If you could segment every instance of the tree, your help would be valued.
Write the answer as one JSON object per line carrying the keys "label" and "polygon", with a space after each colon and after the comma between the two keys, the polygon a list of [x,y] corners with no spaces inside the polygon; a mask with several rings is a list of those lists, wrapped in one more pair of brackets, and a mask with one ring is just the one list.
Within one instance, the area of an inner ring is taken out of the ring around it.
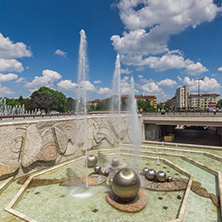
{"label": "tree", "polygon": [[68,112],[74,112],[75,110],[76,102],[72,97],[68,97],[70,98],[67,98],[66,103],[66,108]]}
{"label": "tree", "polygon": [[21,106],[21,103],[12,98],[10,99],[11,98],[7,98],[5,96],[6,101],[6,104],[12,106],[13,107],[17,105],[17,106]]}
{"label": "tree", "polygon": [[45,110],[46,113],[48,113],[53,110],[60,112],[65,112],[67,111],[66,104],[66,96],[61,92],[56,91],[58,90],[51,89],[47,87],[41,87],[36,91],[34,91],[30,97],[31,97],[30,101],[27,103],[26,108],[28,110],[32,110],[40,108],[41,110]]}
{"label": "tree", "polygon": [[138,100],[137,103],[138,109],[144,109],[142,110],[146,112],[154,110],[154,108],[155,107],[151,106],[150,101],[146,100],[147,101],[142,100]]}
{"label": "tree", "polygon": [[220,109],[222,108],[222,99],[220,99],[217,104],[216,107]]}

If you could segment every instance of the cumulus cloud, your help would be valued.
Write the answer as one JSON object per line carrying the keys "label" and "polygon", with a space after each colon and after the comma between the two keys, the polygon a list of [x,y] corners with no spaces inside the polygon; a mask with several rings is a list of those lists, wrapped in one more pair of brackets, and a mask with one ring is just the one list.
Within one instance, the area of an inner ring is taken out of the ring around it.
{"label": "cumulus cloud", "polygon": [[11,95],[15,93],[9,89],[10,88],[4,87],[0,84],[0,95],[1,97]]}
{"label": "cumulus cloud", "polygon": [[110,89],[106,87],[104,88],[100,87],[97,91],[98,94],[110,94],[111,92],[111,90]]}
{"label": "cumulus cloud", "polygon": [[[215,78],[212,78],[206,77],[202,80],[200,80],[200,89],[201,93],[205,92],[206,93],[213,93],[217,92],[218,93],[221,87],[221,85],[219,84]],[[198,81],[194,80],[196,79],[191,79],[188,77],[184,77],[184,79],[180,78],[181,82],[183,82],[183,84],[191,86],[190,87],[190,91],[197,92],[198,90]]]}
{"label": "cumulus cloud", "polygon": [[[129,76],[125,76],[123,79],[122,78],[120,82],[121,94],[129,94],[131,90],[129,79]],[[135,88],[134,91],[135,94],[140,92]]]}
{"label": "cumulus cloud", "polygon": [[12,73],[6,74],[4,74],[0,73],[0,82],[4,82],[14,80],[18,78],[18,75]]}
{"label": "cumulus cloud", "polygon": [[98,80],[97,80],[92,83],[97,84],[102,83],[102,81]]}
{"label": "cumulus cloud", "polygon": [[164,89],[161,89],[158,85],[158,84],[151,80],[149,81],[143,85],[141,87],[142,91],[143,89],[143,94],[146,95],[153,95],[157,97],[158,99],[158,100],[162,101],[166,99],[168,97],[163,90]]}
{"label": "cumulus cloud", "polygon": [[167,43],[170,35],[177,34],[190,26],[194,28],[198,25],[206,21],[210,22],[213,20],[221,9],[214,4],[212,0],[202,0],[200,5],[199,0],[180,1],[176,0],[170,0],[166,1],[158,0],[145,0],[135,1],[121,0],[117,5],[120,13],[120,17],[126,28],[130,32],[124,32],[122,37],[115,35],[111,37],[115,49],[121,53],[140,53],[140,55],[156,54],[164,52],[168,50]]}
{"label": "cumulus cloud", "polygon": [[35,76],[35,77],[32,82],[27,82],[25,85],[25,87],[30,88],[37,88],[43,86],[52,87],[54,82],[55,82],[62,78],[62,76],[58,73],[55,71],[50,70],[46,69],[48,70],[43,70],[42,72],[42,76]]}
{"label": "cumulus cloud", "polygon": [[8,59],[17,58],[30,57],[32,56],[32,52],[31,51],[24,43],[20,42],[14,43],[7,37],[4,37],[0,32],[0,58]]}
{"label": "cumulus cloud", "polygon": [[192,75],[198,75],[204,72],[208,71],[209,70],[200,63],[199,62],[195,63],[191,60],[186,58],[186,61],[179,51],[172,51],[165,54],[161,57],[151,56],[147,58],[143,58],[142,56],[138,55],[132,55],[134,56],[128,55],[122,55],[122,59],[121,60],[124,64],[129,65],[143,66],[146,65],[158,71],[163,71],[171,69],[185,69],[185,73]]}
{"label": "cumulus cloud", "polygon": [[6,72],[22,72],[24,69],[22,63],[21,63],[15,59],[6,59],[0,58],[0,71],[4,72],[8,71]]}
{"label": "cumulus cloud", "polygon": [[76,89],[77,85],[78,84],[74,83],[70,80],[62,80],[58,83],[57,84],[58,88],[62,90],[72,91],[72,90]]}
{"label": "cumulus cloud", "polygon": [[[111,40],[115,50],[121,54],[126,56],[123,63],[138,66],[146,65],[146,62],[152,68],[160,70],[164,70],[172,68],[179,68],[179,70],[182,64],[178,65],[168,60],[169,56],[160,58],[152,56],[169,52],[168,43],[170,36],[180,33],[189,27],[195,28],[200,24],[204,22],[211,22],[222,10],[222,8],[217,6],[212,0],[200,0],[191,0],[187,1],[169,0],[165,1],[159,0],[120,0],[117,6],[119,10],[121,20],[125,26],[125,31],[122,36],[116,35],[111,36]],[[205,72],[207,69],[199,62],[196,63],[190,60],[184,60],[182,55],[180,56],[174,57],[174,59],[179,59],[183,63],[189,63],[182,66],[182,68],[186,68],[186,73],[191,74]],[[151,58],[146,57],[152,55]]]}
{"label": "cumulus cloud", "polygon": [[163,80],[162,79],[159,83],[158,81],[158,85],[163,86],[171,87],[172,89],[176,84],[177,86],[177,82],[171,79],[168,78]]}
{"label": "cumulus cloud", "polygon": [[131,74],[132,72],[132,70],[130,70],[127,68],[125,69],[121,69],[121,74]]}
{"label": "cumulus cloud", "polygon": [[219,66],[218,71],[222,71],[222,67],[220,67]]}
{"label": "cumulus cloud", "polygon": [[23,77],[21,77],[14,82],[16,83],[20,83],[24,81],[26,79]]}
{"label": "cumulus cloud", "polygon": [[59,49],[57,49],[54,54],[56,55],[60,55],[61,56],[66,57],[67,53]]}

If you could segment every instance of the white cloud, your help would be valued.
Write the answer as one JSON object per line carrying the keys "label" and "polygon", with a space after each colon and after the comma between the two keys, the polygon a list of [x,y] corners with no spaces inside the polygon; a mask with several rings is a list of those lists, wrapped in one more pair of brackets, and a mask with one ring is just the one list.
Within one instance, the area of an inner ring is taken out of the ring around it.
{"label": "white cloud", "polygon": [[108,94],[112,91],[110,89],[106,87],[104,88],[100,87],[97,91],[98,94]]}
{"label": "white cloud", "polygon": [[14,80],[18,78],[18,75],[12,73],[6,74],[1,74],[0,72],[0,82],[4,82]]}
{"label": "white cloud", "polygon": [[58,85],[59,89],[64,90],[71,91],[75,89],[76,89],[77,85],[78,84],[74,83],[70,80],[61,80],[58,84],[57,82],[57,87]]}
{"label": "white cloud", "polygon": [[[219,93],[219,91],[221,87],[220,85],[215,78],[212,78],[206,77],[202,80],[200,80],[200,89],[201,93]],[[193,79],[191,79],[188,77],[184,77],[184,79],[182,79],[182,81],[185,85],[189,85],[190,87],[190,91],[194,91],[192,92],[196,93],[198,92],[198,81]]]}
{"label": "white cloud", "polygon": [[222,71],[222,67],[220,67],[219,66],[218,71]]}
{"label": "white cloud", "polygon": [[[124,32],[122,37],[115,35],[111,37],[115,50],[121,53],[139,53],[140,55],[144,55],[162,53],[168,50],[167,43],[169,39],[170,35],[177,34],[189,27],[195,27],[200,24],[207,21],[209,22],[214,19],[221,9],[214,4],[212,0],[202,0],[200,5],[199,0],[180,1],[176,0],[169,0],[165,1],[159,0],[131,0],[133,1],[125,0],[120,0],[117,6],[120,13],[120,17],[126,28],[129,32]],[[136,9],[138,5],[141,9]]]}
{"label": "white cloud", "polygon": [[14,43],[7,37],[4,37],[0,32],[0,58],[8,59],[17,58],[30,57],[32,56],[32,52],[31,51],[24,43],[20,42]]}
{"label": "white cloud", "polygon": [[20,83],[24,81],[26,79],[24,77],[20,77],[19,79],[14,82],[16,83]]}
{"label": "white cloud", "polygon": [[139,79],[143,78],[143,75],[138,75],[138,78],[141,78]]}
{"label": "white cloud", "polygon": [[[129,80],[129,76],[126,76],[122,79],[121,80],[120,84],[121,94],[129,94],[131,92],[131,88]],[[135,88],[134,91],[135,94],[140,92]]]}
{"label": "white cloud", "polygon": [[0,95],[1,97],[14,94],[14,92],[9,89],[10,88],[4,87],[0,84]]}
{"label": "white cloud", "polygon": [[62,78],[62,76],[58,73],[55,71],[50,70],[46,69],[48,70],[43,70],[42,72],[42,76],[35,76],[35,77],[32,82],[27,82],[25,85],[25,87],[30,88],[37,88],[43,86],[52,87],[54,82],[55,82]]}
{"label": "white cloud", "polygon": [[97,80],[92,83],[97,84],[102,83],[102,81],[98,80]]}
{"label": "white cloud", "polygon": [[128,68],[124,69],[121,69],[121,74],[130,74],[134,71],[128,69]]}
{"label": "white cloud", "polygon": [[96,90],[96,89],[94,85],[89,81],[87,80],[88,81],[84,81],[80,82],[80,87],[82,87],[86,89],[86,91],[91,92],[97,91]]}
{"label": "white cloud", "polygon": [[61,56],[66,57],[67,53],[59,49],[57,49],[54,54],[56,55],[60,55]]}
{"label": "white cloud", "polygon": [[158,84],[151,80],[149,81],[145,84],[141,86],[142,91],[143,89],[143,94],[146,95],[153,95],[157,97],[158,99],[158,100],[162,101],[166,99],[168,95],[166,95],[164,91],[158,86]]}
{"label": "white cloud", "polygon": [[158,82],[158,85],[163,86],[167,86],[172,88],[173,87],[178,84],[177,83],[177,82],[171,79],[167,78],[168,79],[160,80],[162,81]]}
{"label": "white cloud", "polygon": [[122,59],[121,60],[124,64],[129,65],[143,66],[147,65],[151,68],[155,69],[158,71],[164,71],[170,69],[185,69],[185,73],[192,75],[198,75],[209,70],[200,63],[199,62],[195,63],[192,60],[188,59],[185,60],[179,51],[172,51],[165,54],[161,57],[150,56],[150,57],[144,59],[142,56],[136,55],[133,56],[129,55],[122,55]]}
{"label": "white cloud", "polygon": [[5,71],[10,72],[22,72],[24,69],[22,63],[21,63],[15,59],[6,59],[0,58],[0,71],[7,72]]}
{"label": "white cloud", "polygon": [[[222,10],[222,8],[217,6],[212,0],[191,0],[187,1],[169,0],[164,1],[162,0],[120,0],[117,6],[119,10],[121,20],[125,26],[125,31],[122,36],[114,35],[111,38],[112,43],[116,51],[123,55],[124,59],[122,60],[123,64],[138,66],[149,65],[150,67],[161,71],[174,68],[177,69],[185,68],[185,72],[188,74],[194,75],[208,71],[200,62],[196,63],[188,59],[184,59],[182,55],[172,55],[167,54],[161,57],[154,57],[153,55],[161,54],[169,52],[168,43],[171,35],[178,34],[190,27],[194,28],[204,22],[211,22]],[[179,63],[174,63],[178,60]]]}

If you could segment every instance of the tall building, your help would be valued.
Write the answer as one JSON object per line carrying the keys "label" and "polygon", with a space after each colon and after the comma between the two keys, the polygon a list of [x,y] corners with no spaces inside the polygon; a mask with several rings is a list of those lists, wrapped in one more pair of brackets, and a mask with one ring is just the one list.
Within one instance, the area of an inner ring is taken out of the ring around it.
{"label": "tall building", "polygon": [[190,91],[190,86],[183,86],[183,87],[176,89],[176,108],[179,109],[188,109],[188,98]]}

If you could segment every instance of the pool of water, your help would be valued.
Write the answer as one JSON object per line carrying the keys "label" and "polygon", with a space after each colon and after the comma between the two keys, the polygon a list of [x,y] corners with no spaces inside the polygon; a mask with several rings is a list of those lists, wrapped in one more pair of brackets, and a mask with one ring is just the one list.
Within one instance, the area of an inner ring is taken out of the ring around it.
{"label": "pool of water", "polygon": [[[175,191],[167,192],[153,191],[141,188],[142,192],[147,196],[147,205],[143,210],[137,213],[126,213],[115,209],[106,202],[106,195],[111,189],[109,185],[90,186],[88,190],[85,189],[85,183],[82,181],[82,186],[72,187],[61,186],[57,183],[26,188],[22,195],[12,208],[38,221],[105,221],[110,220],[117,221],[149,221],[158,222],[175,220],[178,216],[185,192],[186,191]],[[216,170],[221,170],[222,166],[221,161],[213,159],[202,154],[188,153],[170,150],[162,150],[154,153],[144,152],[142,151],[155,151],[155,146],[153,150],[142,148],[140,154],[152,158],[157,157],[166,159],[190,173],[194,176],[194,181],[199,181],[208,192],[219,196],[218,180],[217,175],[208,170],[181,157],[168,156],[159,154],[159,152],[167,154],[176,154],[188,157],[211,167]],[[200,196],[190,191],[183,221],[189,222],[193,221],[197,222],[208,221],[212,221],[217,222],[221,221],[220,210],[212,203],[211,199]],[[48,173],[38,176],[37,179],[60,180],[66,180],[71,169],[72,176],[82,178],[85,174],[85,162],[83,158],[75,162],[54,170]],[[0,210],[0,221],[23,221],[12,214],[7,213],[4,209],[19,190],[22,185],[15,180],[0,192],[0,206],[4,206]],[[170,176],[180,178],[184,173],[161,160],[158,166],[157,159],[153,159],[142,157],[138,157],[138,169],[142,169],[145,167],[152,168],[156,171],[163,170]],[[98,151],[92,151],[99,156],[99,164],[103,166],[111,162],[111,159],[117,154],[111,155],[111,154],[120,152],[112,149],[105,149]],[[131,148],[122,150],[121,160],[126,163],[130,168],[134,168],[134,157],[129,155]],[[89,168],[87,173],[91,173],[93,169]]]}

